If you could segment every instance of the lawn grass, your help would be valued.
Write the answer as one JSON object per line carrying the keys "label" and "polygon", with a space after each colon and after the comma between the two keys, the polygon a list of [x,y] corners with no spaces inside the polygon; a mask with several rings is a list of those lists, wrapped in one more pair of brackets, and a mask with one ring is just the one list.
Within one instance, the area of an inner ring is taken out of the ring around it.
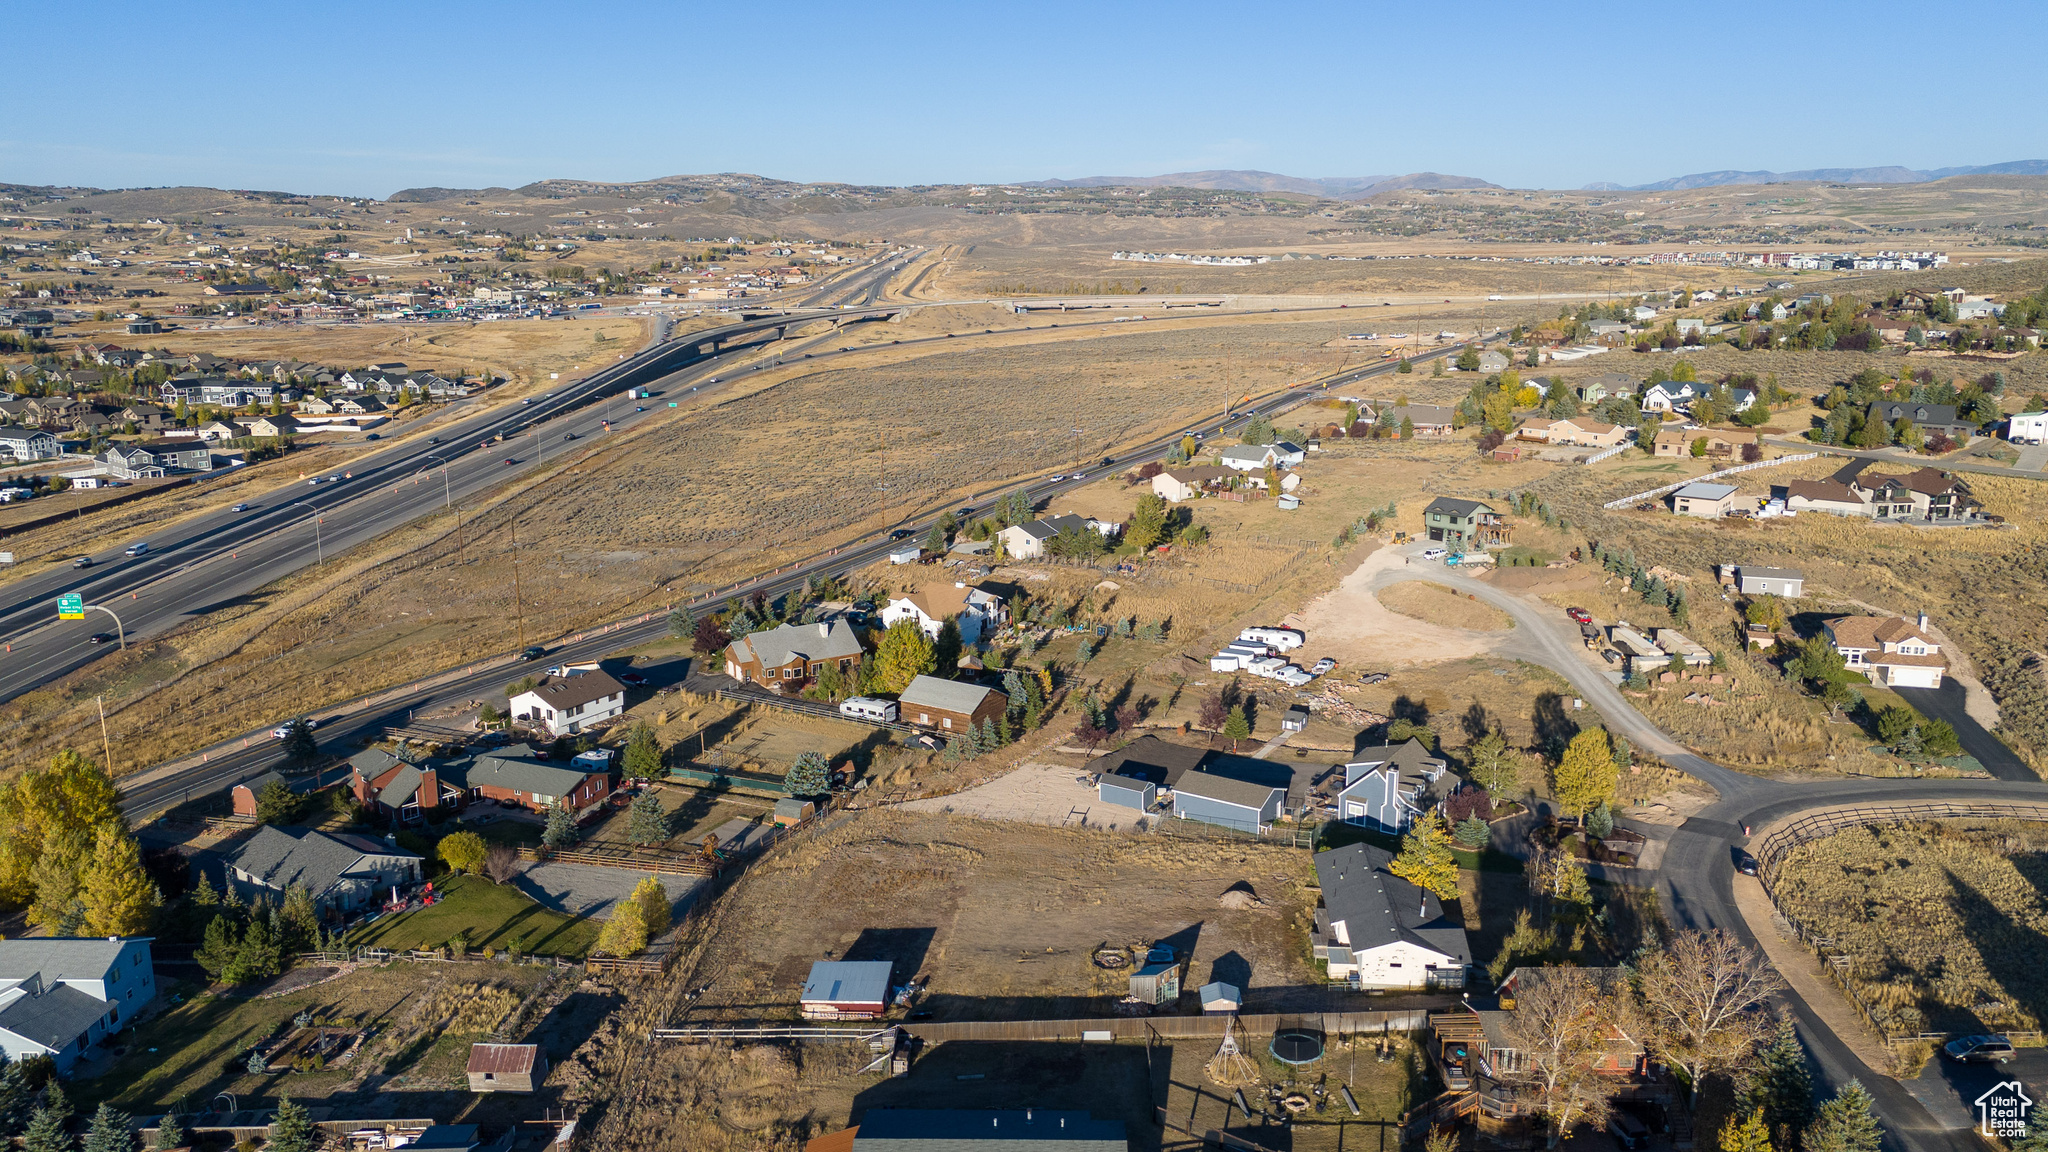
{"label": "lawn grass", "polygon": [[581,958],[594,946],[599,930],[598,923],[547,909],[514,887],[471,876],[455,876],[437,884],[437,892],[445,898],[431,906],[377,919],[349,936],[351,944],[396,950],[438,948],[465,931],[472,951],[489,947],[503,950],[517,943],[522,952]]}

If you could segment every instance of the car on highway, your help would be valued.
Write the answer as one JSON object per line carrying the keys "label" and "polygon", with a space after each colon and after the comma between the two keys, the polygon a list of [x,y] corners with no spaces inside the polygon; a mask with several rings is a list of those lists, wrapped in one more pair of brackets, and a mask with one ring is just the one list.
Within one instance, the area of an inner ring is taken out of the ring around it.
{"label": "car on highway", "polygon": [[516,458],[507,458],[503,461],[505,465],[510,466],[516,465],[518,462]]}
{"label": "car on highway", "polygon": [[431,445],[436,445],[442,442],[442,438],[438,436],[430,436],[426,442]]}
{"label": "car on highway", "polygon": [[1489,301],[1500,301],[1505,298],[1499,294],[1490,294],[1485,298]]}
{"label": "car on highway", "polygon": [[137,542],[129,546],[125,551],[126,556],[137,557],[147,554],[150,550],[150,545],[146,542]]}
{"label": "car on highway", "polygon": [[325,483],[331,484],[340,482],[341,477],[336,475],[330,475],[325,478]]}
{"label": "car on highway", "polygon": [[364,439],[366,441],[377,441],[381,439],[381,434],[379,433],[372,432],[365,434]]}
{"label": "car on highway", "polygon": [[531,661],[536,660],[544,656],[546,651],[543,646],[530,646],[523,650],[519,657],[520,661]]}
{"label": "car on highway", "polygon": [[2009,1039],[2002,1035],[1973,1035],[1963,1037],[1945,1044],[1942,1049],[1943,1056],[1958,1063],[2008,1063],[2013,1059],[2014,1051]]}
{"label": "car on highway", "polygon": [[[271,730],[271,736],[276,739],[283,739],[287,736],[290,729],[290,722]],[[318,729],[318,720],[308,717],[298,718],[303,721],[308,730]]]}
{"label": "car on highway", "polygon": [[1440,547],[1435,547],[1424,550],[1420,555],[1420,558],[1429,561],[1439,560],[1448,555],[1448,550]]}
{"label": "car on highway", "polygon": [[307,478],[306,483],[310,486],[318,486],[323,482],[323,478],[316,476]]}
{"label": "car on highway", "polygon": [[1567,614],[1570,619],[1581,624],[1589,624],[1593,622],[1593,618],[1587,610],[1577,607],[1567,608]]}
{"label": "car on highway", "polygon": [[646,408],[643,406],[636,406],[633,410],[637,413],[642,413],[646,411]]}
{"label": "car on highway", "polygon": [[1335,669],[1337,663],[1333,658],[1325,657],[1318,660],[1310,669],[1311,673],[1318,676],[1325,675]]}
{"label": "car on highway", "polygon": [[91,568],[95,562],[91,556],[81,555],[73,558],[72,565],[75,569]]}
{"label": "car on highway", "polygon": [[914,535],[914,530],[905,528],[901,528],[892,531],[888,538],[892,541],[904,539]]}
{"label": "car on highway", "polygon": [[1758,863],[1752,854],[1741,848],[1735,848],[1734,853],[1734,866],[1741,875],[1754,876],[1758,875]]}
{"label": "car on highway", "polygon": [[250,506],[246,503],[238,503],[230,507],[230,511],[239,513],[248,510]]}
{"label": "car on highway", "polygon": [[89,643],[96,645],[100,645],[115,642],[117,638],[114,634],[106,633],[96,633],[89,637]]}
{"label": "car on highway", "polygon": [[536,402],[533,398],[528,397],[521,400],[522,405],[530,405]]}
{"label": "car on highway", "polygon": [[720,378],[713,377],[706,381],[707,384],[715,384],[720,382]]}
{"label": "car on highway", "polygon": [[573,432],[568,432],[563,436],[564,441],[574,441],[578,439],[578,435]]}

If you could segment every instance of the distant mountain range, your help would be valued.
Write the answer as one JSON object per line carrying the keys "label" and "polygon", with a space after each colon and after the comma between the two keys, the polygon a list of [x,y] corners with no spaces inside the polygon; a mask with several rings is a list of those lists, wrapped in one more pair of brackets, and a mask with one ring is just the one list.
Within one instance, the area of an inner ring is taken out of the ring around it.
{"label": "distant mountain range", "polygon": [[1785,172],[1728,170],[1690,174],[1643,185],[1627,186],[1605,182],[1586,185],[1584,191],[1666,191],[1719,186],[1799,182],[1821,182],[1867,184],[1895,184],[1927,182],[1955,176],[1997,174],[2018,175],[2048,175],[2048,160],[2037,159],[1976,166],[1954,167],[1923,171],[1896,166],[1818,169]]}
{"label": "distant mountain range", "polygon": [[1388,175],[1353,177],[1303,178],[1253,170],[1215,170],[1144,177],[1099,176],[1065,180],[1055,179],[1020,182],[1016,186],[1058,188],[1133,187],[1177,187],[1194,189],[1289,193],[1343,200],[1361,199],[1385,191],[1409,189],[1452,189],[1500,187],[1479,178],[1424,172],[1398,176]]}

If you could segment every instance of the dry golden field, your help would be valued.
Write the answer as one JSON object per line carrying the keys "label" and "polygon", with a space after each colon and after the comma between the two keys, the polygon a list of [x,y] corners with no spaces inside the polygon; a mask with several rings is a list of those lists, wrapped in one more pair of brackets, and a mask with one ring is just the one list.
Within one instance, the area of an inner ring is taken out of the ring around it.
{"label": "dry golden field", "polygon": [[1394,586],[1378,592],[1378,600],[1393,611],[1434,624],[1479,631],[1502,631],[1513,625],[1506,613],[1439,584],[1427,581],[1415,581]]}
{"label": "dry golden field", "polygon": [[2039,941],[2048,927],[2048,901],[2042,896],[2048,875],[2048,834],[2040,823],[1958,821],[1850,829],[1794,849],[1781,867],[1774,893],[1780,908],[1812,932],[1831,937],[1830,952],[1849,956],[1848,976],[1858,995],[1889,1033],[2034,1031],[2048,1018],[2048,968],[2040,964]]}

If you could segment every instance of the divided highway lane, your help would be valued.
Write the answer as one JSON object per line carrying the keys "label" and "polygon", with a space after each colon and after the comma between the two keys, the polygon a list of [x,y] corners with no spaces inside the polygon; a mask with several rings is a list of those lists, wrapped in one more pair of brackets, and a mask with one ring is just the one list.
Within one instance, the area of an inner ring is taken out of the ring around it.
{"label": "divided highway lane", "polygon": [[[407,723],[413,711],[430,711],[496,695],[525,666],[508,653],[488,658],[478,671],[384,693],[374,708],[349,704],[315,712],[322,744],[337,748],[353,748],[362,736],[381,736],[384,728]],[[280,718],[268,718],[264,727],[226,741],[209,750],[204,761],[178,770],[153,770],[121,779],[123,809],[140,820],[192,796],[215,791],[277,767],[283,759],[266,729]],[[690,603],[695,610],[715,606],[732,595],[760,593],[773,598],[798,589],[813,575],[847,573],[883,559],[892,546],[886,531],[869,541],[817,556],[736,590],[723,590]],[[647,620],[622,623],[580,641],[548,646],[548,662],[595,659],[659,639],[667,633],[666,617],[657,612]],[[1233,414],[1229,420],[1201,422],[1192,426],[1207,433],[1240,426],[1256,414],[1270,414],[1300,400],[1308,390],[1292,388]],[[1112,467],[1127,467],[1149,461],[1180,439],[1178,430],[1114,456]],[[1077,477],[1052,483],[1028,482],[1021,486],[1035,503],[1094,481]],[[972,502],[983,509],[1010,491],[1005,487],[977,494]],[[1390,363],[1345,375],[1346,382],[1395,371]],[[922,534],[936,518],[895,525]],[[1447,346],[1419,358],[1456,354],[1460,346]],[[1088,476],[1100,476],[1100,467],[1085,470]]]}
{"label": "divided highway lane", "polygon": [[[55,599],[72,590],[116,612],[130,641],[248,593],[321,558],[377,536],[582,446],[582,439],[603,433],[608,413],[615,428],[634,420],[633,406],[610,398],[630,387],[684,384],[717,368],[715,356],[698,350],[712,338],[739,339],[789,322],[778,317],[748,321],[700,332],[627,358],[541,398],[451,422],[432,444],[421,436],[366,455],[331,482],[288,484],[249,500],[249,511],[211,513],[148,538],[150,553],[133,559],[114,549],[100,552],[92,569],[57,568],[0,588],[0,637],[9,647],[0,657],[0,700],[10,699],[90,662],[111,647],[88,640],[113,624],[99,612],[82,621],[56,622]],[[863,312],[834,312],[792,317],[802,319],[854,316]]]}

